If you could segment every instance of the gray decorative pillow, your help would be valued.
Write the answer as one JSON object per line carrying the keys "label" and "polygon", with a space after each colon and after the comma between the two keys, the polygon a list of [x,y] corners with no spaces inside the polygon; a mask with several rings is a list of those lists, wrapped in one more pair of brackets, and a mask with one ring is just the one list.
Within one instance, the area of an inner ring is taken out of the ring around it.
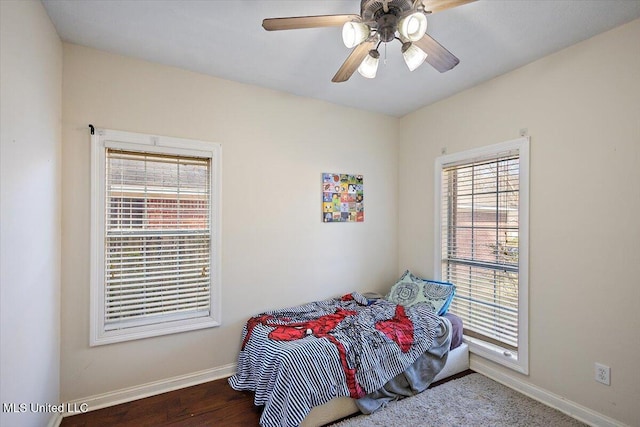
{"label": "gray decorative pillow", "polygon": [[433,311],[439,315],[445,314],[455,294],[455,285],[449,283],[423,279],[413,275],[408,269],[397,282],[392,287],[386,299],[397,304],[405,306],[410,306],[419,303],[425,303],[431,307]]}

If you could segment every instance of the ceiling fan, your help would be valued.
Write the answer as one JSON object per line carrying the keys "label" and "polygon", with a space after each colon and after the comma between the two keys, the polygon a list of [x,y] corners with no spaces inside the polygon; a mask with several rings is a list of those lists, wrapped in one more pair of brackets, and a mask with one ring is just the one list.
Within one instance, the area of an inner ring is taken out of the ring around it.
{"label": "ceiling fan", "polygon": [[441,73],[450,70],[459,63],[459,59],[426,33],[427,23],[426,15],[469,3],[476,0],[361,0],[361,14],[307,16],[264,19],[262,26],[267,31],[343,26],[342,35],[344,44],[349,48],[354,48],[333,78],[332,82],[346,82],[356,70],[366,78],[375,78],[380,56],[378,49],[381,43],[388,43],[398,39],[402,44],[401,50],[405,62],[412,72],[425,61]]}

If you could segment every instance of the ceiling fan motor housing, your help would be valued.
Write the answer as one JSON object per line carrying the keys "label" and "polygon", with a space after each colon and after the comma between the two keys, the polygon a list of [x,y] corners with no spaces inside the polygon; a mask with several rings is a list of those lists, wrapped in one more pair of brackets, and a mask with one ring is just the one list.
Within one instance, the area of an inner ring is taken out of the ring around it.
{"label": "ceiling fan motor housing", "polygon": [[393,41],[395,37],[395,33],[397,26],[398,18],[393,14],[389,13],[381,16],[377,19],[377,31],[380,37],[380,40],[385,43]]}
{"label": "ceiling fan motor housing", "polygon": [[376,22],[375,26],[382,42],[389,42],[394,39],[398,21],[401,16],[412,10],[413,4],[412,0],[361,0],[361,15],[363,22]]}
{"label": "ceiling fan motor housing", "polygon": [[361,16],[364,21],[376,21],[382,14],[391,13],[398,16],[411,10],[413,6],[413,0],[361,0]]}

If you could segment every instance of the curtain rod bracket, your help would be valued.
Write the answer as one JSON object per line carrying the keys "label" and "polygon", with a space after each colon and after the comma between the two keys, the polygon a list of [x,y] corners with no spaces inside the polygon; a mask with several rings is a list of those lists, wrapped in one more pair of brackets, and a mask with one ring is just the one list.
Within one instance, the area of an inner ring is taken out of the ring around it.
{"label": "curtain rod bracket", "polygon": [[95,131],[95,129],[93,125],[91,124],[87,125],[89,126],[91,135],[94,135]]}

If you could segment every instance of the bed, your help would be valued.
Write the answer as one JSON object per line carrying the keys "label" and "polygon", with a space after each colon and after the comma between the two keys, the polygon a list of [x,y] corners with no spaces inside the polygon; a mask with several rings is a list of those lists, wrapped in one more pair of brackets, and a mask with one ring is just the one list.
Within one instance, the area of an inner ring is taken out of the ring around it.
{"label": "bed", "polygon": [[244,327],[236,374],[228,379],[233,389],[254,391],[254,404],[264,407],[260,420],[262,427],[319,426],[356,412],[371,413],[391,400],[423,391],[434,381],[468,368],[468,351],[464,345],[450,352],[454,323],[444,314],[455,292],[453,285],[419,279],[407,271],[393,287],[386,298],[368,297],[357,292],[295,307],[264,312],[251,318]]}
{"label": "bed", "polygon": [[[354,414],[360,413],[360,410],[356,404],[356,400],[346,397],[337,397],[322,405],[314,407],[300,425],[300,427],[320,427],[336,421]],[[434,377],[433,382],[439,381],[469,369],[469,349],[467,343],[461,342],[458,346],[450,350],[444,368]]]}

